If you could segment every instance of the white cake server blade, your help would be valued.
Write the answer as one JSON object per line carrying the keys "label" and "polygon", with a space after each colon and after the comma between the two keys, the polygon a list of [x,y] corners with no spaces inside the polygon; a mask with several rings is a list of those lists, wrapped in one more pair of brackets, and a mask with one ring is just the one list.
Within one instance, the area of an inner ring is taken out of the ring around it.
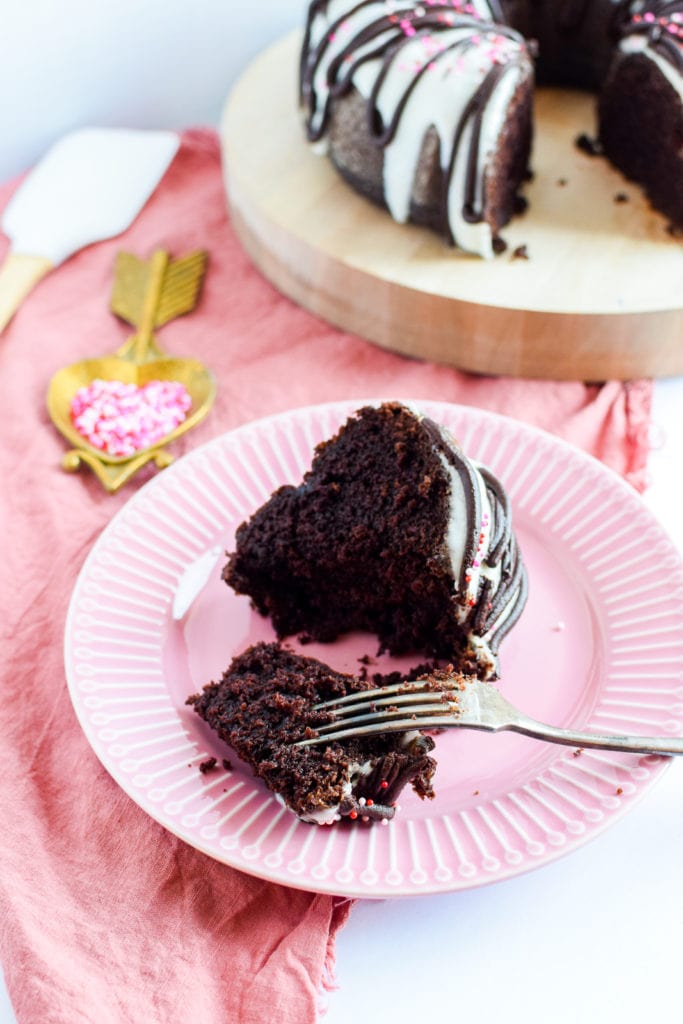
{"label": "white cake server blade", "polygon": [[134,130],[114,128],[83,128],[67,134],[54,144],[21,184],[10,200],[0,221],[0,227],[10,240],[10,250],[0,270],[0,333],[31,289],[42,277],[77,251],[92,243],[115,237],[130,225],[158,184],[178,149],[180,139],[176,132]]}

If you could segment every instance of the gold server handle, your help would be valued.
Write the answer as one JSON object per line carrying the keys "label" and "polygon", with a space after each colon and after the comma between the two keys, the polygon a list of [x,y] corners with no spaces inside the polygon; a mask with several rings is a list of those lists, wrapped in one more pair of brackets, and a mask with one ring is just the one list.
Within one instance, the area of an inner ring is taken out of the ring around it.
{"label": "gold server handle", "polygon": [[35,285],[53,268],[52,262],[45,257],[12,253],[10,252],[0,268],[0,333],[3,331],[24,299]]}

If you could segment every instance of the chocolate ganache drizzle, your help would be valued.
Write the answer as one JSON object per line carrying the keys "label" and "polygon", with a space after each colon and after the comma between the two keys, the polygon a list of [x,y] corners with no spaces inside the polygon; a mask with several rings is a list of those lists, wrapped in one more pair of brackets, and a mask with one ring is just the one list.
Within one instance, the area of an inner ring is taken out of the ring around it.
{"label": "chocolate ganache drizzle", "polygon": [[533,73],[530,55],[522,35],[493,18],[502,17],[499,5],[477,0],[473,3],[387,0],[314,0],[309,9],[300,70],[300,100],[305,113],[308,138],[312,142],[324,141],[335,102],[354,88],[366,99],[369,137],[384,153],[384,199],[395,221],[404,222],[409,218],[412,187],[424,137],[431,127],[438,132],[443,183],[441,201],[442,230],[452,242],[470,251],[491,255],[494,247],[491,228],[484,219],[484,188],[487,162],[505,122],[506,113],[519,84]]}
{"label": "chocolate ganache drizzle", "polygon": [[514,533],[508,497],[501,483],[489,470],[467,459],[446,430],[425,417],[422,422],[430,437],[435,451],[448,471],[451,479],[451,524],[447,541],[456,587],[455,597],[459,622],[468,634],[470,645],[477,661],[494,663],[502,640],[519,618],[526,602],[529,584]]}

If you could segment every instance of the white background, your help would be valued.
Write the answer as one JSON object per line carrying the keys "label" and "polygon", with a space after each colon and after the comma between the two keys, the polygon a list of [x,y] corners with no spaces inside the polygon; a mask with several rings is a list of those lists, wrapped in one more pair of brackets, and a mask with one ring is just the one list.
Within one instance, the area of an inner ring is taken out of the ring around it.
{"label": "white background", "polygon": [[[431,1022],[556,1024],[681,1019],[681,927],[683,923],[683,763],[675,762],[655,790],[618,825],[569,857],[514,880],[456,895],[358,904],[338,941],[338,990],[330,995],[326,1024],[425,1020]],[[195,124],[216,124],[229,88],[254,54],[303,19],[305,0],[262,0],[247,4],[232,0],[60,0],[24,0],[19,4],[0,0],[0,181],[24,170],[63,132],[83,124],[180,128]],[[652,457],[653,486],[647,499],[683,549],[682,487],[679,474],[683,461],[683,380],[657,384],[654,416],[658,449]],[[10,1024],[14,1017],[0,985],[0,1024]]]}
{"label": "white background", "polygon": [[5,180],[30,165],[54,139],[74,127],[86,125],[134,127],[181,128],[198,124],[217,124],[229,88],[254,55],[285,32],[302,24],[306,0],[38,0],[0,0],[0,180]]}

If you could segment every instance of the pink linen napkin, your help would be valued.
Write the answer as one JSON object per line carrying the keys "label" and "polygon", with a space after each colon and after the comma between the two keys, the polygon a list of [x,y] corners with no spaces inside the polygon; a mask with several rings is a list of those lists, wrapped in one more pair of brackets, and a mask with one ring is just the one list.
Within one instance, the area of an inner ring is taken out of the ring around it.
{"label": "pink linen napkin", "polygon": [[[224,200],[218,143],[212,131],[185,132],[179,153],[155,195],[125,235],[82,251],[49,276],[35,289],[0,340],[0,377],[4,382],[0,436],[0,473],[4,481],[0,518],[4,554],[0,601],[3,632],[0,751],[3,839],[0,845],[0,957],[19,1024],[123,1024],[183,1022],[254,1024],[272,1020],[302,1024],[316,1020],[319,993],[333,965],[334,935],[349,913],[349,901],[287,889],[243,874],[192,849],[152,820],[115,784],[93,754],[78,725],[68,697],[62,659],[62,636],[70,594],[82,562],[101,529],[141,483],[139,477],[116,496],[107,495],[88,470],[72,477],[58,467],[65,444],[51,426],[45,408],[46,383],[56,370],[83,357],[113,352],[131,332],[108,312],[115,252],[124,249],[144,257],[160,246],[179,256],[201,247],[210,250],[209,270],[200,304],[195,313],[164,327],[160,344],[174,355],[194,355],[216,371],[219,397],[208,419],[175,445],[176,455],[252,418],[297,406],[344,398],[392,397],[447,400],[493,409],[540,425],[593,453],[639,488],[645,486],[651,383],[644,381],[596,385],[475,378],[446,367],[405,359],[327,325],[279,295],[251,266],[231,230]],[[12,184],[0,190],[0,209],[12,194]]]}

